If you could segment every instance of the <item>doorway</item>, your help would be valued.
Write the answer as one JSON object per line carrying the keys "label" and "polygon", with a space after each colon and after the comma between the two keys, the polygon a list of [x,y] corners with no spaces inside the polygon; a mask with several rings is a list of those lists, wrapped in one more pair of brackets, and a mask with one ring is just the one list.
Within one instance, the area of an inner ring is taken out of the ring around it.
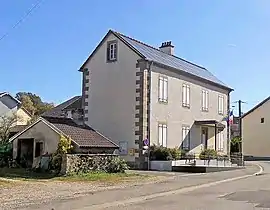
{"label": "doorway", "polygon": [[201,130],[201,139],[202,149],[207,149],[208,135],[208,128],[206,127],[202,127]]}

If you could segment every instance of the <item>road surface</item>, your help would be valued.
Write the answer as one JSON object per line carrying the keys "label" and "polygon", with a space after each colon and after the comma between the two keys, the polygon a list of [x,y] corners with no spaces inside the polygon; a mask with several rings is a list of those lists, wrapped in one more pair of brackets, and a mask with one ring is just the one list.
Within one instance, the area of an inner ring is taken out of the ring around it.
{"label": "road surface", "polygon": [[93,210],[97,209],[120,210],[128,209],[129,210],[145,210],[149,209],[162,210],[167,209],[174,210],[216,210],[214,209],[222,210],[235,209],[239,210],[270,209],[270,163],[264,162],[259,163],[264,167],[263,175],[255,176],[253,174],[259,171],[259,167],[249,167],[245,170],[238,170],[226,172],[221,172],[197,175],[176,175],[175,178],[159,184],[139,186],[125,189],[113,190],[102,192],[90,193],[79,198],[63,200],[56,200],[49,203],[26,207],[25,210],[36,209],[46,210],[50,209],[59,210]]}

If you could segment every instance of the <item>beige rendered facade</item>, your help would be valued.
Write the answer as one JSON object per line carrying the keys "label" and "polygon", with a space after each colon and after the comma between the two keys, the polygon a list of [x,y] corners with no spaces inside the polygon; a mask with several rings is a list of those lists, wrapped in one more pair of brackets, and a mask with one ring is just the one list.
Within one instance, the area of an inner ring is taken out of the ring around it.
{"label": "beige rendered facade", "polygon": [[270,144],[269,137],[270,133],[269,129],[270,123],[270,98],[267,98],[259,104],[249,111],[243,115],[242,120],[242,143],[243,155],[248,158],[255,159],[270,159]]}
{"label": "beige rendered facade", "polygon": [[[228,150],[228,130],[226,118],[228,114],[230,88],[202,79],[185,74],[178,70],[159,65],[158,63],[144,59],[142,55],[131,47],[127,42],[116,33],[109,31],[108,33],[82,66],[80,70],[83,74],[83,85],[82,92],[84,107],[85,122],[112,140],[120,146],[123,145],[120,153],[129,163],[135,163],[135,166],[142,167],[141,163],[145,163],[145,157],[142,151],[144,139],[149,139],[151,145],[155,144],[170,147],[183,147],[189,151],[197,154],[205,148],[212,148],[217,150],[221,153],[227,154]],[[116,60],[108,61],[108,51],[111,58]],[[161,100],[160,96],[161,92],[165,98]],[[167,50],[170,54],[174,50]]]}

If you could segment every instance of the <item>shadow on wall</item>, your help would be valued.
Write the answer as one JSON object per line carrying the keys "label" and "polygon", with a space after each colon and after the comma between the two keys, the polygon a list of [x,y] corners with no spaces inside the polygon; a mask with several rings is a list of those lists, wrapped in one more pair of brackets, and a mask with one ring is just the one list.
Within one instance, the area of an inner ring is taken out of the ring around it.
{"label": "shadow on wall", "polygon": [[[197,125],[193,124],[188,130],[188,127],[183,126],[182,129],[182,137],[183,141],[181,142],[180,147],[181,149],[189,151],[192,153],[198,154],[199,153],[203,150],[207,148],[210,149],[215,149],[215,127],[213,126],[205,126]],[[218,133],[218,128],[217,131]]]}

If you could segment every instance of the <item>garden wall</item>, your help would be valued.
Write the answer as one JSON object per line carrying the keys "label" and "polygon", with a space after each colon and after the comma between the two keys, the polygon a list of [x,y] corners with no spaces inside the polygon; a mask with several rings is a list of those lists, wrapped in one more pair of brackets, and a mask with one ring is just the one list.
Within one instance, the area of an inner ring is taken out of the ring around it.
{"label": "garden wall", "polygon": [[82,172],[83,173],[87,173],[93,171],[104,171],[108,172],[109,169],[112,164],[113,161],[119,158],[119,156],[118,155],[108,154],[67,154],[63,156],[61,168],[61,174],[66,174]]}

